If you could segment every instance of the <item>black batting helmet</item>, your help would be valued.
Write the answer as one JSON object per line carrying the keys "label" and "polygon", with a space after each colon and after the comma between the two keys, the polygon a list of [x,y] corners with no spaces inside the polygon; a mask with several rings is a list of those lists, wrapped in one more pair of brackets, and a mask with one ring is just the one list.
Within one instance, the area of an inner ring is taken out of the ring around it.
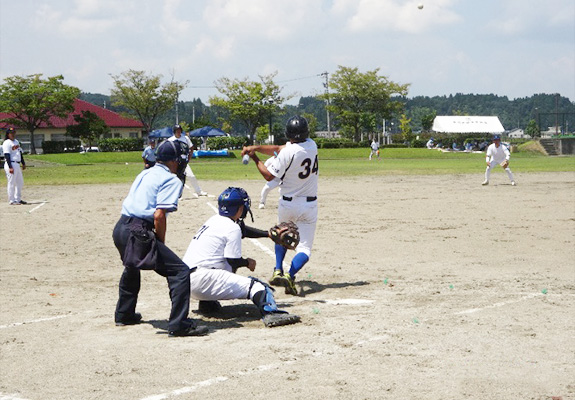
{"label": "black batting helmet", "polygon": [[288,139],[292,139],[295,141],[305,141],[309,137],[309,133],[308,122],[304,117],[300,116],[294,116],[287,121],[285,134]]}

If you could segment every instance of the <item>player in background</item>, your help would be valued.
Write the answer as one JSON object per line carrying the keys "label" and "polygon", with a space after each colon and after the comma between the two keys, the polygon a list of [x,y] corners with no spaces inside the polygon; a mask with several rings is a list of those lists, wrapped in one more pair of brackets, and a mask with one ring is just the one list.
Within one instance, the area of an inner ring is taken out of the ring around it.
{"label": "player in background", "polygon": [[[207,192],[203,191],[199,185],[198,181],[188,164],[186,168],[184,173],[182,173],[178,176],[182,181],[185,184],[187,178],[189,178],[189,181],[193,187],[195,192],[196,196],[206,196],[209,194]],[[178,140],[181,141],[187,145],[190,150],[189,159],[191,160],[193,153],[193,145],[189,137],[183,133],[183,130],[180,125],[176,124],[173,128],[174,135],[167,140],[172,141]]]}
{"label": "player in background", "polygon": [[204,326],[196,326],[195,322],[188,318],[190,295],[190,269],[174,252],[165,245],[167,226],[167,214],[177,210],[179,197],[183,187],[182,182],[177,178],[176,173],[185,169],[188,159],[188,146],[180,142],[165,141],[158,146],[156,153],[157,163],[154,167],[144,170],[136,177],[122,206],[121,216],[113,231],[113,240],[123,262],[124,270],[119,283],[119,296],[115,313],[115,321],[118,326],[139,324],[142,318],[141,314],[135,311],[141,282],[140,270],[153,270],[167,280],[172,305],[168,325],[169,336],[201,336],[208,333],[208,328]]}
{"label": "player in background", "polygon": [[[268,182],[276,178],[280,178],[280,197],[278,207],[278,222],[293,221],[298,227],[300,235],[300,242],[296,249],[296,254],[292,260],[289,271],[284,274],[283,265],[287,249],[280,245],[275,245],[276,264],[270,283],[275,286],[284,286],[286,294],[297,295],[297,288],[295,284],[295,276],[309,260],[315,234],[318,211],[317,191],[318,187],[318,156],[316,143],[309,136],[309,130],[307,120],[300,116],[294,116],[287,121],[285,134],[289,142],[282,146],[274,145],[261,145],[244,147],[241,154],[248,154],[253,160],[258,170]],[[269,155],[278,154],[267,168],[257,155],[258,152]]]}
{"label": "player in background", "polygon": [[148,141],[149,145],[145,148],[142,154],[142,158],[144,163],[144,168],[146,169],[150,168],[154,166],[156,162],[156,158],[155,151],[156,143],[155,139],[149,139]]}
{"label": "player in background", "polygon": [[253,272],[256,266],[256,260],[242,257],[241,241],[243,237],[257,238],[262,237],[269,237],[268,232],[244,225],[244,219],[250,211],[251,200],[244,189],[236,187],[229,187],[221,193],[218,199],[218,213],[208,219],[196,233],[190,243],[182,260],[191,268],[196,268],[196,272],[190,275],[191,285],[191,296],[199,301],[199,313],[210,315],[216,313],[221,307],[219,300],[242,299],[249,299],[257,306],[265,326],[270,327],[292,324],[300,321],[300,316],[291,315],[278,309],[271,288],[266,284],[255,278],[236,274],[237,268],[246,267]]}
{"label": "player in background", "polygon": [[501,138],[498,134],[493,137],[493,143],[488,146],[486,153],[486,161],[487,167],[485,173],[485,179],[482,185],[488,185],[492,168],[496,165],[499,164],[504,168],[512,185],[515,186],[516,184],[512,173],[509,167],[510,153],[508,149],[503,145],[501,145]]}
{"label": "player in background", "polygon": [[6,131],[5,139],[2,145],[2,149],[5,159],[4,168],[7,179],[7,191],[10,205],[23,205],[28,203],[21,199],[21,195],[23,186],[23,175],[22,170],[26,170],[26,165],[24,160],[20,142],[15,138],[16,134],[16,130],[12,127],[8,127]]}
{"label": "player in background", "polygon": [[371,149],[369,157],[369,160],[372,160],[372,157],[374,154],[377,155],[377,159],[380,160],[380,157],[379,144],[376,140],[374,137],[370,145]]}
{"label": "player in background", "polygon": [[[270,191],[276,188],[280,185],[280,179],[276,178],[272,180],[266,182],[262,189],[260,196],[260,202],[258,208],[260,209],[264,209]],[[274,153],[274,157],[267,159],[264,164],[266,168],[273,162],[276,155]]]}

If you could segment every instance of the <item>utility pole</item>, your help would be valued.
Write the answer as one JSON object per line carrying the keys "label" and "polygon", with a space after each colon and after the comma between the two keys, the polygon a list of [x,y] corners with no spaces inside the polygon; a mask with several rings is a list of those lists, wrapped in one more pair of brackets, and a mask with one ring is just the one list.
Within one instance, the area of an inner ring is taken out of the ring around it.
{"label": "utility pole", "polygon": [[327,106],[329,106],[329,87],[328,72],[326,71],[319,75],[325,77],[325,83],[323,83],[325,89],[326,97],[326,108],[327,120],[327,124],[328,138],[332,137],[331,136],[330,117],[329,110]]}

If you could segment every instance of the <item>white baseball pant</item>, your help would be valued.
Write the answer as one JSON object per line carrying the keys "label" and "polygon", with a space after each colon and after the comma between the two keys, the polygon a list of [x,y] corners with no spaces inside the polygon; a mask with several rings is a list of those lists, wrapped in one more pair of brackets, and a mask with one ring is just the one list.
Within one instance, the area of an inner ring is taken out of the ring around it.
{"label": "white baseball pant", "polygon": [[19,203],[21,200],[21,196],[23,185],[23,176],[20,164],[12,161],[13,173],[9,173],[9,167],[7,162],[5,162],[4,167],[7,179],[7,191],[9,202],[14,203]]}
{"label": "white baseball pant", "polygon": [[294,197],[291,201],[287,201],[280,197],[278,209],[278,221],[281,222],[293,221],[298,227],[300,235],[300,242],[296,249],[296,253],[304,253],[311,258],[311,252],[314,239],[318,214],[318,201],[307,202],[306,197]]}
{"label": "white baseball pant", "polygon": [[[490,178],[491,170],[494,166],[499,165],[499,163],[495,161],[492,160],[486,168],[485,175],[485,181],[487,181],[488,182]],[[505,170],[511,182],[513,182],[514,178],[512,172],[508,166]]]}
{"label": "white baseball pant", "polygon": [[[213,269],[200,267],[190,275],[191,291],[191,296],[197,300],[211,300],[252,299],[253,295],[258,292],[265,289],[264,285],[259,282],[254,281],[252,286],[252,279],[223,269]],[[248,298],[248,290],[250,292]]]}

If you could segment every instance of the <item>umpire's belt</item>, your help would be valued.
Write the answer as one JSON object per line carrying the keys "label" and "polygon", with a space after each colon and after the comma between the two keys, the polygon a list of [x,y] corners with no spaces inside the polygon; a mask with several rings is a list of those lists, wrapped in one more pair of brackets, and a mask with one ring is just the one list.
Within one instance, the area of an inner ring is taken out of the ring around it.
{"label": "umpire's belt", "polygon": [[135,223],[140,224],[145,228],[151,231],[154,227],[154,223],[147,220],[136,217],[131,216],[127,216],[122,214],[120,218],[120,221],[124,224],[128,224]]}
{"label": "umpire's belt", "polygon": [[[317,200],[317,196],[312,196],[314,197],[306,197],[306,201],[308,202],[312,202]],[[289,202],[293,200],[293,197],[282,196],[282,199]]]}

